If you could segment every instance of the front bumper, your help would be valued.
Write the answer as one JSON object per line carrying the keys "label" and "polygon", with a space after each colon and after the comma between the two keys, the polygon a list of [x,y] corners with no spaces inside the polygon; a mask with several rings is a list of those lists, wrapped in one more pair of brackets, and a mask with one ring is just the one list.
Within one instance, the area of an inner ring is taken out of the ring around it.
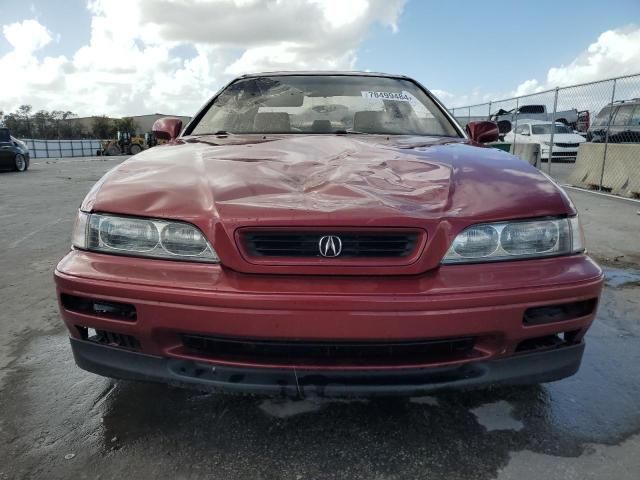
{"label": "front bumper", "polygon": [[[418,275],[362,277],[358,276],[268,275],[241,274],[219,266],[122,257],[73,250],[59,264],[54,274],[58,294],[125,304],[135,307],[136,319],[114,318],[72,308],[60,302],[61,315],[68,328],[79,367],[113,377],[208,385],[214,388],[273,393],[275,386],[300,389],[300,374],[306,378],[302,385],[332,385],[331,390],[340,393],[394,393],[425,391],[434,388],[501,382],[515,383],[549,381],[574,373],[580,362],[583,338],[595,316],[595,310],[558,321],[529,325],[522,321],[529,308],[597,300],[602,288],[602,270],[585,255],[487,264],[446,266]],[[189,349],[184,336],[197,335],[250,342],[259,341],[353,343],[382,342],[418,342],[444,339],[473,338],[473,350],[459,356],[356,363],[346,361],[322,362],[243,357],[218,355]],[[87,341],[87,328],[105,331],[135,339],[127,350]],[[539,350],[530,348],[531,341],[555,335],[570,339],[561,346]]]}
{"label": "front bumper", "polygon": [[558,380],[574,374],[578,370],[584,350],[584,343],[551,350],[480,362],[435,368],[408,369],[388,371],[330,371],[246,368],[219,366],[201,362],[153,356],[100,345],[71,338],[71,347],[77,365],[90,372],[109,377],[128,380],[158,382],[184,387],[192,387],[215,391],[296,397],[315,396],[331,397],[336,396],[365,396],[418,395],[445,388],[467,388],[491,385],[525,385]]}

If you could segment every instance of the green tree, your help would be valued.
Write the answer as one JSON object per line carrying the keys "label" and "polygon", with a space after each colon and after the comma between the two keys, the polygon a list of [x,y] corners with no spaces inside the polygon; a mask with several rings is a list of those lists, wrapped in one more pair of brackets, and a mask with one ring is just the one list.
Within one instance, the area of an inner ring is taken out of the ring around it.
{"label": "green tree", "polygon": [[22,104],[18,109],[16,113],[23,122],[21,126],[23,130],[23,136],[33,137],[32,133],[31,116],[32,106],[27,104]]}
{"label": "green tree", "polygon": [[39,110],[33,115],[32,120],[33,129],[32,133],[35,138],[46,139],[55,138],[56,132],[57,134],[53,116],[50,112],[43,110]]}
{"label": "green tree", "polygon": [[116,130],[122,132],[127,132],[134,136],[137,131],[138,126],[134,119],[130,117],[124,117],[115,121]]}
{"label": "green tree", "polygon": [[10,113],[5,115],[4,120],[4,125],[11,131],[14,136],[21,137],[26,137],[26,130],[23,130],[22,126],[23,124],[22,120],[14,113]]}
{"label": "green tree", "polygon": [[103,115],[94,117],[92,121],[91,130],[93,137],[100,139],[108,139],[113,137],[115,133],[116,128],[113,120]]}
{"label": "green tree", "polygon": [[13,135],[19,138],[38,138],[42,139],[63,138],[73,139],[82,137],[83,132],[80,124],[71,120],[78,116],[70,111],[50,111],[42,110],[32,113],[32,107],[26,104],[20,106],[17,110],[12,113],[8,113],[0,112],[0,123],[10,129]]}
{"label": "green tree", "polygon": [[78,116],[70,111],[64,111],[62,112],[58,112],[59,119],[59,123],[58,128],[60,138],[70,139],[81,138],[82,134],[82,129],[81,125],[77,122],[70,121],[74,118]]}
{"label": "green tree", "polygon": [[5,114],[4,119],[4,124],[11,130],[13,135],[20,137],[31,137],[31,113],[32,107],[29,105],[21,105],[18,110],[10,114]]}

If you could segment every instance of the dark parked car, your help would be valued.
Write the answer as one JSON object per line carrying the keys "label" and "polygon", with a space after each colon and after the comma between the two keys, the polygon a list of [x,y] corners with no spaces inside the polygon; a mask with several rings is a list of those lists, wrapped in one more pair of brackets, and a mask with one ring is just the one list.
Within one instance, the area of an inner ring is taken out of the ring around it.
{"label": "dark parked car", "polygon": [[603,281],[602,271],[586,254],[576,209],[564,191],[540,171],[513,155],[482,145],[499,137],[495,122],[470,122],[464,131],[431,92],[409,77],[368,73],[281,73],[240,76],[209,101],[184,129],[177,118],[158,119],[152,130],[169,144],[144,151],[110,171],[91,189],[77,213],[71,250],[54,270],[61,315],[68,329],[75,361],[83,369],[110,377],[198,386],[213,390],[291,395],[334,395],[415,394],[439,388],[547,382],[576,373],[585,347],[584,337],[594,319]]}
{"label": "dark parked car", "polygon": [[606,106],[600,111],[594,120],[587,134],[587,140],[594,142],[602,142],[606,141],[607,127],[611,115],[608,141],[612,143],[640,143],[640,98],[628,100],[613,103]]}
{"label": "dark parked car", "polygon": [[25,143],[11,136],[8,128],[0,128],[0,170],[14,170],[22,172],[27,170],[29,166],[29,150]]}

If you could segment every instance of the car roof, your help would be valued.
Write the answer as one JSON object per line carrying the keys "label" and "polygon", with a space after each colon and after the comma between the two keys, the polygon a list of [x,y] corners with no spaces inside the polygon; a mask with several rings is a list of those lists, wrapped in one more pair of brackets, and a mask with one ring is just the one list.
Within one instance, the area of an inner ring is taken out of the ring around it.
{"label": "car roof", "polygon": [[615,106],[639,104],[640,102],[640,98],[631,98],[633,99],[619,100],[618,100],[606,106],[605,108],[608,107]]}
{"label": "car roof", "polygon": [[263,72],[244,74],[237,78],[249,78],[267,76],[360,76],[375,77],[398,78],[410,78],[404,75],[384,73],[380,72],[360,71],[271,71]]}
{"label": "car roof", "polygon": [[524,119],[519,119],[518,122],[519,125],[522,124],[538,125],[543,124],[554,124],[552,123],[564,125],[562,122],[555,122],[540,120],[530,119],[532,120]]}

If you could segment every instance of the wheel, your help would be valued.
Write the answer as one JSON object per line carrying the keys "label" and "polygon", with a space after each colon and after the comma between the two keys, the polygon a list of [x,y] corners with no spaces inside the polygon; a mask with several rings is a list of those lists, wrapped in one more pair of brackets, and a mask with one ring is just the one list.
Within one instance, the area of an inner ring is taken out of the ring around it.
{"label": "wheel", "polygon": [[112,156],[120,155],[120,150],[117,146],[113,145],[112,145],[107,148],[106,153],[107,155]]}
{"label": "wheel", "polygon": [[14,166],[15,170],[19,172],[23,172],[27,170],[29,165],[28,166],[28,162],[25,157],[21,154],[17,154],[15,157],[14,162]]}
{"label": "wheel", "polygon": [[131,155],[135,155],[141,152],[142,151],[142,147],[138,144],[133,144],[132,146],[131,144],[130,151]]}

